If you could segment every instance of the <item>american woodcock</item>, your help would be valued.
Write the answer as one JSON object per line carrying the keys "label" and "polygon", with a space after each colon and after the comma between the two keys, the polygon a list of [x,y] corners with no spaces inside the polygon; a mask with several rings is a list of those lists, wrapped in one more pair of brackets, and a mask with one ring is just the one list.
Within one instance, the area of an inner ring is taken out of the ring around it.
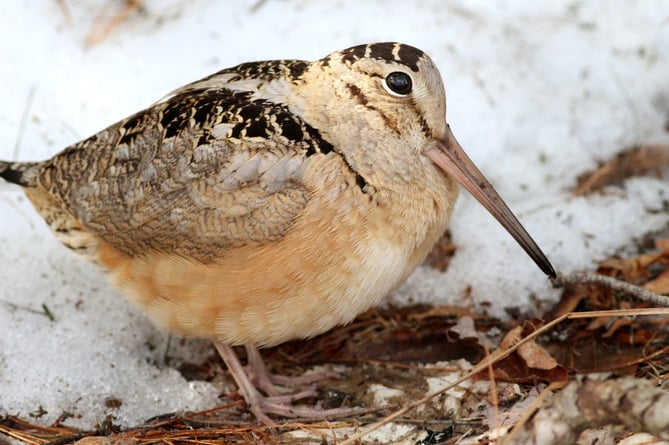
{"label": "american woodcock", "polygon": [[[109,269],[115,283],[159,326],[182,335],[212,339],[237,382],[249,406],[258,419],[271,424],[266,412],[289,416],[342,414],[343,410],[316,411],[289,404],[303,394],[280,396],[271,381],[285,381],[267,373],[256,348],[314,336],[351,320],[400,285],[424,258],[445,230],[457,196],[458,181],[496,217],[547,275],[555,275],[550,262],[456,141],[446,121],[445,95],[440,74],[431,59],[418,49],[400,43],[376,43],[339,50],[318,61],[282,60],[241,64],[182,87],[154,105],[119,122],[43,162],[20,163],[0,162],[0,176],[19,185],[61,241],[68,247]],[[232,349],[234,345],[246,345],[251,370],[244,370]]]}

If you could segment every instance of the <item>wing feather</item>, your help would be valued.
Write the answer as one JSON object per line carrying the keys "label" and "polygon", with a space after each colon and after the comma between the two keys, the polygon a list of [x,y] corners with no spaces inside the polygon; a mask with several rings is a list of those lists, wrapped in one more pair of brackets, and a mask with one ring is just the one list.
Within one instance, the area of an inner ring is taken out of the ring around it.
{"label": "wing feather", "polygon": [[310,200],[310,189],[302,182],[304,169],[311,155],[327,151],[332,147],[318,132],[282,105],[254,97],[251,93],[222,88],[197,89],[191,87],[130,117],[63,151],[42,166],[40,180],[51,196],[61,202],[65,210],[78,219],[85,228],[127,255],[140,255],[154,251],[164,251],[207,262],[220,258],[229,249],[251,243],[266,243],[281,238]]}

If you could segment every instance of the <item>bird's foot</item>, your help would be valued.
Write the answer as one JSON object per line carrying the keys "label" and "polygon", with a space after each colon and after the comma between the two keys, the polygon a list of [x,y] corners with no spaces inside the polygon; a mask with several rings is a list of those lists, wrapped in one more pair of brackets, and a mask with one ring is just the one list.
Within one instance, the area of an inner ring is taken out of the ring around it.
{"label": "bird's foot", "polygon": [[263,390],[269,396],[278,396],[282,393],[273,385],[278,385],[291,388],[308,385],[326,379],[339,377],[338,373],[330,371],[315,372],[298,376],[287,376],[270,373],[263,360],[258,349],[252,346],[246,346],[248,362],[246,369],[248,377],[255,387]]}
{"label": "bird's foot", "polygon": [[263,396],[256,390],[255,396],[250,398],[245,396],[245,399],[249,405],[251,411],[259,421],[271,426],[275,423],[265,414],[270,413],[289,418],[322,419],[340,417],[344,417],[356,414],[360,414],[367,411],[361,409],[345,407],[326,409],[291,406],[292,402],[299,399],[315,395],[315,391],[309,395],[303,395],[309,391],[286,396],[269,397]]}
{"label": "bird's foot", "polygon": [[[275,424],[266,414],[274,414],[290,418],[332,418],[362,413],[368,411],[359,409],[342,407],[329,409],[309,408],[292,406],[293,402],[309,397],[317,396],[316,390],[310,389],[291,394],[281,394],[273,384],[306,384],[332,376],[337,374],[324,372],[297,377],[289,377],[273,375],[268,372],[257,349],[252,346],[247,346],[249,361],[250,376],[241,364],[233,349],[228,345],[214,341],[214,345],[223,359],[236,382],[250,410],[260,422],[270,425]],[[262,395],[258,388],[262,389],[268,396]]]}

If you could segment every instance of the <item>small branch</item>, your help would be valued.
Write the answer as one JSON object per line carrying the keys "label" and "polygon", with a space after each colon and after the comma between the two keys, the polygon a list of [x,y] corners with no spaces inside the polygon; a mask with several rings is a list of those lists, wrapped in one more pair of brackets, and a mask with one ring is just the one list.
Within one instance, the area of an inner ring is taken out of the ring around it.
{"label": "small branch", "polygon": [[73,20],[71,12],[69,7],[66,2],[66,0],[57,0],[60,7],[61,7],[65,21],[65,22],[68,27],[72,27],[73,23]]}
{"label": "small branch", "polygon": [[669,307],[669,297],[652,292],[642,287],[607,276],[595,273],[587,272],[577,272],[565,276],[558,273],[556,278],[552,279],[552,283],[558,287],[576,284],[596,284],[604,286],[617,291],[631,295],[643,301],[651,303],[660,306]]}
{"label": "small branch", "polygon": [[107,3],[94,21],[85,42],[86,46],[90,47],[103,41],[112,31],[115,28],[127,20],[128,17],[135,12],[142,9],[144,1],[142,0],[125,0],[122,9],[110,18],[107,22],[102,25],[99,24],[103,22],[105,17],[113,2],[109,1]]}
{"label": "small branch", "polygon": [[669,418],[666,414],[669,410],[669,392],[655,387],[647,381],[630,377],[620,378],[610,378],[605,374],[594,374],[587,376],[579,376],[558,393],[526,423],[499,442],[504,445],[526,444],[557,445],[577,443],[578,436],[586,429],[602,427],[608,425],[622,425],[628,432],[645,432],[663,439],[669,439]]}
{"label": "small branch", "polygon": [[45,303],[42,303],[42,308],[45,314],[49,319],[51,322],[55,321],[55,318],[53,314],[49,308]]}

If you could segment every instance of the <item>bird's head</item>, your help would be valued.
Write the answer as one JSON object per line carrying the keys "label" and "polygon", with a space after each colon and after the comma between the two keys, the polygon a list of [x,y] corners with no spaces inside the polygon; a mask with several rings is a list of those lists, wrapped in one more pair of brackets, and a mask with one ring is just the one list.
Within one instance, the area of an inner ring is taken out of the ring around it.
{"label": "bird's head", "polygon": [[467,190],[501,223],[547,275],[554,276],[555,272],[549,261],[489,182],[469,158],[455,138],[447,122],[445,93],[440,73],[431,59],[419,49],[401,43],[375,43],[357,46],[333,53],[311,64],[302,75],[310,80],[300,96],[310,104],[304,119],[315,122],[322,134],[341,149],[348,162],[372,183],[376,180],[383,182],[389,187],[394,183],[400,185],[406,181],[420,181],[426,164],[455,179]]}

